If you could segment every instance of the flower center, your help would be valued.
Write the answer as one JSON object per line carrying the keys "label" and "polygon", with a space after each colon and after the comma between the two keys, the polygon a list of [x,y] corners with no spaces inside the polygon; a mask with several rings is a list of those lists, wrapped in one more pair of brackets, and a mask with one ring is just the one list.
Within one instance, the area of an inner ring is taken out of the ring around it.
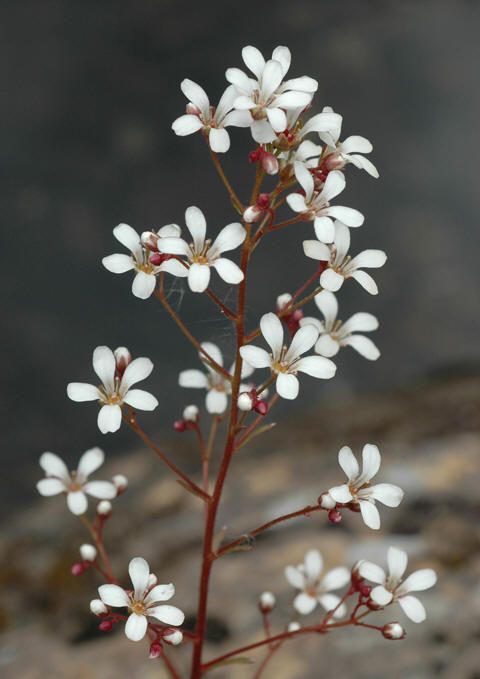
{"label": "flower center", "polygon": [[146,607],[143,601],[132,600],[129,607],[130,611],[138,615],[146,615]]}

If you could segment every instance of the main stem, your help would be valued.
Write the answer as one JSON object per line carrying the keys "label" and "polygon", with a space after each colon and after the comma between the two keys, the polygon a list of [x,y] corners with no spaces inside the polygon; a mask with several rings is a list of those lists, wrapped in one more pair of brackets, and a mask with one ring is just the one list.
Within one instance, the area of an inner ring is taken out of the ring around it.
{"label": "main stem", "polygon": [[202,675],[202,654],[206,627],[208,596],[211,572],[215,556],[213,547],[216,519],[222,495],[224,485],[235,448],[235,439],[238,416],[237,402],[241,378],[242,360],[240,354],[240,349],[244,342],[245,329],[244,325],[247,271],[250,249],[251,226],[246,225],[247,235],[243,245],[240,268],[245,276],[239,286],[238,293],[236,328],[236,353],[235,370],[232,381],[231,405],[227,437],[222,460],[212,496],[207,505],[204,531],[202,565],[200,579],[200,588],[197,612],[196,633],[192,660],[191,679],[199,679]]}

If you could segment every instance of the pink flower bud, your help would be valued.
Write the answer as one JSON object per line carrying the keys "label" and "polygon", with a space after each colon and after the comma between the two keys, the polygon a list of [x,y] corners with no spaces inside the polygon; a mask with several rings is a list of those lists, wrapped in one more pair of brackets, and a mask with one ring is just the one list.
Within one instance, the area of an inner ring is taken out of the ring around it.
{"label": "pink flower bud", "polygon": [[369,597],[371,593],[373,587],[367,584],[363,583],[364,584],[359,584],[358,589],[361,595],[365,597]]}
{"label": "pink flower bud", "polygon": [[322,169],[326,169],[328,171],[336,170],[340,170],[344,168],[346,164],[345,162],[339,153],[336,152],[329,155],[323,160],[322,165]]}
{"label": "pink flower bud", "polygon": [[174,430],[178,432],[183,432],[187,429],[187,424],[185,420],[178,420],[174,421],[173,426]]}
{"label": "pink flower bud", "polygon": [[162,654],[162,648],[161,644],[157,641],[154,641],[151,645],[149,651],[149,659],[153,660],[159,658]]}
{"label": "pink flower bud", "polygon": [[391,640],[400,640],[406,637],[406,633],[403,627],[397,622],[392,622],[385,625],[382,629],[382,633],[385,638]]}
{"label": "pink flower bud", "polygon": [[335,509],[331,509],[328,513],[328,519],[332,524],[336,524],[340,523],[342,519],[342,515],[339,511]]}
{"label": "pink flower bud", "polygon": [[261,158],[263,154],[263,150],[261,146],[258,147],[258,148],[253,151],[249,152],[248,156],[249,160],[250,163],[254,163],[258,162]]}
{"label": "pink flower bud", "polygon": [[151,254],[149,258],[149,262],[154,266],[160,266],[163,262],[165,260],[165,256],[159,252],[155,252]]}
{"label": "pink flower bud", "polygon": [[158,238],[159,238],[157,234],[151,231],[146,231],[141,234],[141,242],[144,247],[149,250],[153,252],[157,252],[158,248]]}
{"label": "pink flower bud", "polygon": [[259,415],[264,416],[266,415],[269,409],[268,403],[264,401],[260,400],[258,400],[255,404],[253,409],[259,414]]}
{"label": "pink flower bud", "polygon": [[113,622],[110,620],[104,620],[98,625],[98,629],[103,632],[108,632],[112,630],[113,628]]}
{"label": "pink flower bud", "polygon": [[132,361],[132,357],[129,351],[126,347],[118,347],[114,352],[116,363],[116,377],[121,378],[124,373],[126,368],[130,363]]}
{"label": "pink flower bud", "polygon": [[260,193],[256,201],[256,204],[260,209],[265,210],[270,206],[270,194],[266,193]]}
{"label": "pink flower bud", "polygon": [[189,102],[186,107],[186,113],[191,115],[195,115],[199,116],[201,112],[199,108],[194,105],[193,103]]}
{"label": "pink flower bud", "polygon": [[82,575],[85,571],[87,567],[84,563],[76,563],[72,565],[71,570],[71,574],[74,576],[78,576]]}
{"label": "pink flower bud", "polygon": [[272,154],[267,152],[263,152],[261,160],[262,167],[265,172],[270,175],[274,175],[278,173],[279,167],[278,161],[276,157]]}

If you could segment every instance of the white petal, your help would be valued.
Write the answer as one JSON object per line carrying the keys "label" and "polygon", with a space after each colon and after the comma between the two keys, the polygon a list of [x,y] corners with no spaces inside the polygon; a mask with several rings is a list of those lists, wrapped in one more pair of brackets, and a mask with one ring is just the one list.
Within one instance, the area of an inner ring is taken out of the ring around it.
{"label": "white petal", "polygon": [[157,602],[161,602],[170,600],[175,594],[175,589],[174,585],[170,583],[171,584],[163,584],[157,585],[152,588],[144,599],[144,603],[147,605],[153,604]]}
{"label": "white petal", "polygon": [[341,144],[341,151],[348,154],[353,153],[369,153],[373,150],[373,146],[369,140],[362,136],[357,135],[353,135],[346,138]]}
{"label": "white petal", "polygon": [[414,572],[401,584],[401,592],[423,591],[434,586],[437,581],[437,577],[435,571],[429,568],[421,569]]}
{"label": "white petal", "polygon": [[210,267],[207,265],[197,263],[193,263],[190,267],[188,273],[188,280],[189,286],[192,292],[202,293],[208,288],[210,277]]}
{"label": "white petal", "polygon": [[67,487],[65,483],[61,480],[57,478],[46,478],[41,480],[37,483],[36,487],[39,493],[43,496],[53,496],[66,491]]}
{"label": "white petal", "polygon": [[292,587],[299,589],[303,589],[305,585],[305,577],[303,573],[297,568],[293,566],[287,566],[284,572],[287,580]]}
{"label": "white petal", "polygon": [[203,249],[206,233],[206,221],[203,213],[197,206],[190,206],[185,213],[185,219],[187,227],[189,230],[193,240],[196,251],[199,252]]}
{"label": "white petal", "polygon": [[162,227],[157,231],[157,235],[161,238],[170,237],[180,237],[181,233],[181,228],[176,224],[167,224]]}
{"label": "white petal", "polygon": [[315,218],[314,222],[314,226],[315,234],[318,239],[324,243],[331,243],[334,241],[335,233],[335,229],[334,224],[331,218],[327,216],[320,216]]}
{"label": "white petal", "polygon": [[260,144],[269,143],[275,140],[277,136],[275,132],[270,124],[267,120],[254,120],[251,125],[251,130],[252,136],[255,141]]}
{"label": "white petal", "polygon": [[115,372],[116,368],[116,361],[112,350],[106,346],[98,346],[93,353],[93,368],[98,377],[108,390],[113,390]]}
{"label": "white petal", "polygon": [[289,362],[294,360],[311,349],[317,340],[319,335],[318,330],[314,325],[305,325],[300,327],[293,337],[289,348],[285,356],[285,360]]}
{"label": "white petal", "polygon": [[398,507],[402,500],[404,495],[403,490],[398,486],[388,483],[383,483],[372,486],[368,489],[371,497],[389,507]]}
{"label": "white petal", "polygon": [[255,346],[248,345],[240,348],[240,352],[242,359],[254,368],[265,368],[270,367],[272,361],[271,357],[266,350]]}
{"label": "white petal", "polygon": [[211,128],[209,134],[209,144],[211,149],[216,153],[224,153],[228,151],[230,147],[230,138],[228,133],[226,129],[220,128]]}
{"label": "white petal", "polygon": [[147,273],[139,270],[133,280],[132,287],[132,291],[133,295],[140,299],[146,299],[150,297],[154,291],[156,284],[156,276],[152,273]]}
{"label": "white petal", "polygon": [[369,294],[376,295],[378,294],[378,288],[373,278],[369,274],[364,271],[360,271],[356,270],[349,274],[349,277],[354,278]]}
{"label": "white petal", "polygon": [[342,124],[342,116],[336,113],[330,112],[322,112],[307,120],[301,131],[303,137],[304,136],[312,132],[328,132],[332,131],[339,136]]}
{"label": "white petal", "polygon": [[120,390],[123,394],[135,384],[147,378],[151,373],[153,369],[153,362],[148,358],[140,357],[133,360],[127,367],[124,373],[121,381]]}
{"label": "white petal", "polygon": [[329,591],[338,589],[344,586],[350,582],[351,576],[351,572],[347,568],[343,567],[339,567],[332,569],[326,573],[320,584],[321,588],[325,591]]}
{"label": "white petal", "polygon": [[284,46],[277,46],[272,53],[272,59],[274,59],[280,63],[282,68],[282,77],[287,73],[290,67],[291,59],[291,53],[288,47]]}
{"label": "white petal", "polygon": [[320,356],[309,356],[299,360],[295,365],[295,369],[316,378],[323,379],[330,379],[335,375],[336,367],[334,363],[327,358]]}
{"label": "white petal", "polygon": [[[339,605],[340,599],[338,596],[331,594],[323,594],[318,597],[319,602],[326,611],[332,611]],[[344,616],[346,612],[346,606],[343,604],[339,606],[334,615],[335,618],[340,618]]]}
{"label": "white petal", "polygon": [[277,392],[281,397],[286,399],[291,400],[295,399],[298,395],[299,389],[299,383],[297,378],[293,374],[280,373],[277,378],[276,383],[276,388]]}
{"label": "white petal", "polygon": [[134,268],[134,263],[132,258],[130,255],[120,254],[113,254],[103,258],[102,261],[103,266],[109,271],[116,274],[120,274],[128,271]]}
{"label": "white petal", "polygon": [[328,214],[332,217],[340,220],[349,227],[359,227],[364,223],[365,219],[364,215],[359,211],[355,209],[343,206],[330,206],[328,209]]}
{"label": "white petal", "polygon": [[[262,316],[260,322],[260,329],[265,340],[271,349],[274,357],[279,356],[283,346],[283,337],[284,335],[282,323],[275,314],[270,312]],[[261,366],[253,366],[257,368]]]}
{"label": "white petal", "polygon": [[377,584],[385,584],[387,577],[384,570],[379,566],[371,562],[367,561],[362,561],[360,564],[358,569],[361,576],[366,579]]}
{"label": "white petal", "polygon": [[359,504],[363,520],[366,525],[370,528],[377,531],[380,527],[380,516],[378,510],[375,505],[371,502],[367,500],[359,500]]}
{"label": "white petal", "polygon": [[143,639],[147,631],[148,623],[147,618],[143,615],[139,615],[135,613],[131,613],[128,618],[125,627],[125,634],[127,638],[133,641],[139,641]]}
{"label": "white petal", "polygon": [[208,380],[207,375],[200,371],[195,369],[187,370],[181,372],[179,376],[179,385],[183,387],[192,388],[207,388],[208,384]]}
{"label": "white petal", "polygon": [[76,382],[67,384],[67,394],[70,399],[76,402],[82,402],[98,400],[100,396],[99,392],[97,387],[91,384],[83,383],[74,383]]}
{"label": "white petal", "polygon": [[350,231],[348,227],[341,222],[337,220],[335,223],[335,243],[337,251],[337,261],[341,261],[347,254],[349,250],[350,246]]}
{"label": "white petal", "polygon": [[154,607],[149,607],[147,611],[148,615],[153,617],[167,625],[171,625],[178,626],[183,624],[185,617],[184,613],[181,610],[174,606],[168,605],[162,605]]}
{"label": "white petal", "polygon": [[109,500],[115,498],[117,495],[117,488],[113,483],[105,481],[91,481],[86,483],[83,487],[84,492],[98,499],[105,500]]}
{"label": "white petal", "polygon": [[230,251],[228,250],[233,250],[243,243],[247,234],[243,226],[238,222],[234,222],[231,224],[226,224],[220,232],[211,245],[210,252],[220,253]]}
{"label": "white petal", "polygon": [[360,312],[354,314],[342,325],[341,332],[346,334],[359,331],[364,332],[372,331],[377,329],[379,324],[376,317],[369,313]]}
{"label": "white petal", "polygon": [[305,574],[308,580],[312,582],[316,581],[320,575],[322,571],[323,567],[323,560],[321,555],[319,551],[312,549],[307,552],[305,556],[304,561]]}
{"label": "white petal", "polygon": [[306,93],[298,91],[290,91],[279,95],[280,96],[275,97],[275,105],[281,108],[288,109],[303,108],[309,105],[312,99],[312,95],[310,93]]}
{"label": "white petal", "polygon": [[286,130],[287,126],[287,121],[285,113],[279,108],[267,108],[266,111],[268,119],[273,129],[277,132],[282,132]]}
{"label": "white petal", "polygon": [[321,194],[325,201],[329,201],[334,198],[341,193],[344,189],[346,184],[344,174],[337,170],[336,170],[329,173],[327,177],[323,188]]}
{"label": "white petal", "polygon": [[350,481],[358,477],[360,472],[359,465],[356,458],[353,453],[350,447],[344,445],[340,450],[338,454],[338,461],[340,466]]}
{"label": "white petal", "polygon": [[379,585],[371,590],[371,597],[374,602],[381,606],[386,606],[392,601],[393,597],[392,593],[386,589],[383,585]]}
{"label": "white petal", "polygon": [[414,622],[419,623],[423,622],[426,618],[426,612],[424,607],[420,600],[414,596],[408,595],[409,596],[404,596],[398,599],[398,602],[402,608],[406,616]]}
{"label": "white petal", "polygon": [[363,462],[362,473],[362,478],[364,482],[369,481],[376,475],[380,467],[381,462],[381,458],[379,450],[377,446],[372,444],[365,444],[362,451],[362,458]]}
{"label": "white petal", "polygon": [[177,277],[188,277],[188,268],[183,265],[180,261],[174,258],[172,258],[165,261],[160,265],[159,269],[160,271],[168,273]]}
{"label": "white petal", "polygon": [[198,108],[203,113],[209,115],[210,103],[207,95],[204,89],[196,83],[188,79],[184,79],[181,83],[181,89],[186,98]]}
{"label": "white petal", "polygon": [[[318,319],[314,317],[304,317],[299,320],[300,327],[307,325],[313,325],[317,329],[319,333],[324,331],[324,323]],[[278,309],[283,307],[277,303],[277,304]],[[291,301],[291,296],[290,299]]]}
{"label": "white petal", "polygon": [[137,258],[141,254],[142,250],[140,239],[140,235],[130,226],[122,222],[113,229],[113,233],[116,239],[130,251]]}
{"label": "white petal", "polygon": [[338,315],[338,302],[334,294],[328,291],[322,291],[314,297],[314,302],[325,318],[326,326],[328,327],[332,326]]}
{"label": "white petal", "polygon": [[402,578],[407,568],[408,562],[408,557],[406,552],[398,548],[392,546],[388,548],[387,557],[387,561],[389,570],[389,574],[399,581]]}
{"label": "white petal", "polygon": [[[221,351],[217,345],[211,342],[202,342],[201,345],[202,348],[209,356],[214,362],[223,367],[223,356]],[[202,361],[208,364],[204,355],[199,351],[199,356]]]}
{"label": "white petal", "polygon": [[318,87],[318,82],[312,78],[308,76],[303,76],[295,78],[287,80],[289,81],[284,82],[282,87],[289,90],[300,91],[309,93],[313,93],[317,91]]}
{"label": "white petal", "polygon": [[333,498],[336,503],[340,503],[344,504],[352,501],[353,497],[351,493],[347,484],[341,484],[343,485],[333,487],[328,490],[329,495]]}
{"label": "white petal", "polygon": [[242,49],[242,57],[245,64],[254,74],[256,76],[257,80],[261,78],[262,73],[265,66],[265,61],[262,54],[258,49],[253,46],[247,46]]}
{"label": "white petal", "polygon": [[[230,68],[226,70],[225,76],[228,82],[232,83],[242,94],[250,95],[253,90],[252,83],[249,77],[241,70],[237,68]],[[235,100],[235,107],[237,107],[237,104]]]}
{"label": "white petal", "polygon": [[224,119],[227,113],[233,108],[235,100],[238,96],[238,92],[234,85],[229,85],[224,91],[220,98],[215,111],[214,117],[214,121],[221,127],[225,127]]}
{"label": "white petal", "polygon": [[105,456],[103,451],[97,447],[87,450],[81,457],[77,466],[77,482],[82,483],[95,471],[104,463]]}
{"label": "white petal", "polygon": [[188,243],[184,239],[177,237],[165,237],[158,241],[158,247],[160,252],[167,254],[182,256],[190,256],[190,249]]}
{"label": "white petal", "polygon": [[387,256],[385,252],[381,250],[375,249],[368,249],[360,253],[352,260],[351,264],[358,268],[379,268],[383,266],[387,260]]}
{"label": "white petal", "polygon": [[85,495],[82,491],[76,491],[74,492],[68,492],[67,497],[67,504],[70,511],[75,515],[81,515],[85,513],[89,504]]}
{"label": "white petal", "polygon": [[123,400],[133,408],[145,411],[153,411],[159,404],[157,399],[153,395],[146,391],[139,389],[134,389],[128,391]]}
{"label": "white petal", "polygon": [[306,593],[302,592],[296,596],[294,600],[293,605],[296,611],[302,615],[306,615],[310,613],[315,609],[317,605],[317,601],[315,597],[311,596]]}
{"label": "white petal", "polygon": [[375,178],[379,178],[379,173],[376,167],[369,159],[363,156],[354,154],[352,155],[348,155],[348,161],[355,165],[357,168],[365,170],[370,175]]}
{"label": "white petal", "polygon": [[325,289],[329,291],[334,292],[338,291],[342,287],[344,280],[344,276],[331,269],[332,268],[328,268],[324,271],[323,271],[320,277],[320,285]]}
{"label": "white petal", "polygon": [[304,196],[298,193],[292,193],[287,196],[287,202],[290,208],[294,211],[298,213],[302,213],[307,211],[308,209]]}
{"label": "white petal", "polygon": [[340,345],[337,340],[333,339],[329,334],[322,334],[315,345],[315,351],[323,357],[330,358],[336,355],[340,349]]}
{"label": "white petal", "polygon": [[302,242],[304,253],[307,257],[321,261],[330,261],[330,251],[329,247],[325,244],[317,240],[307,240]]}
{"label": "white petal", "polygon": [[283,75],[282,68],[279,62],[274,60],[269,60],[264,67],[261,80],[259,80],[261,96],[264,101],[268,99],[271,95],[280,85]]}
{"label": "white petal", "polygon": [[248,110],[232,110],[227,114],[223,120],[223,127],[233,126],[243,128],[248,127],[252,124],[253,120],[251,114]]}
{"label": "white petal", "polygon": [[70,475],[67,466],[59,456],[51,452],[44,452],[39,459],[39,463],[41,467],[45,472],[47,476],[55,477],[63,481],[68,484],[70,481]]}
{"label": "white petal", "polygon": [[97,422],[99,429],[103,434],[116,432],[121,427],[122,413],[120,405],[103,405],[98,414]]}
{"label": "white petal", "polygon": [[100,586],[98,589],[99,597],[106,605],[114,607],[121,607],[128,606],[129,600],[127,593],[120,586],[113,584],[106,584]]}
{"label": "white petal", "polygon": [[227,408],[228,402],[227,395],[223,392],[215,390],[211,390],[207,392],[206,401],[206,408],[209,413],[214,414],[223,414]]}
{"label": "white petal", "polygon": [[305,199],[308,204],[312,197],[314,189],[314,183],[313,178],[311,174],[302,162],[295,162],[294,166],[295,176],[297,180],[304,190],[306,195],[305,194]]}
{"label": "white petal", "polygon": [[220,277],[228,284],[238,284],[243,280],[244,274],[238,265],[226,258],[219,258],[211,265],[215,268]]}
{"label": "white petal", "polygon": [[172,124],[172,129],[177,136],[185,136],[189,135],[198,131],[204,127],[203,123],[197,115],[187,114],[181,116],[175,120]]}
{"label": "white petal", "polygon": [[148,562],[143,557],[134,557],[129,564],[129,573],[134,589],[136,599],[142,599],[148,586],[150,571]]}

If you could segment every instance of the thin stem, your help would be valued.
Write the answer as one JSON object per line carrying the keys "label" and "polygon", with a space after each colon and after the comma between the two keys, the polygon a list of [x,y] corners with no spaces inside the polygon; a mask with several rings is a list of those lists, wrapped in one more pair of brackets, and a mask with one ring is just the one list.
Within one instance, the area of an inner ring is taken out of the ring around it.
{"label": "thin stem", "polygon": [[103,563],[103,569],[97,566],[98,570],[103,574],[110,583],[117,583],[116,579],[114,576],[108,555],[104,545],[101,530],[97,529],[85,515],[81,515],[80,518],[83,523],[89,532],[94,542]]}
{"label": "thin stem", "polygon": [[173,664],[168,657],[165,652],[163,648],[162,649],[161,658],[163,661],[172,679],[181,679],[181,675],[178,673]]}
{"label": "thin stem", "polygon": [[192,492],[208,502],[210,496],[195,483],[169,459],[167,455],[157,446],[143,430],[137,421],[133,410],[130,416],[123,415],[123,419],[142,440],[162,461],[183,483],[186,486],[191,489]]}
{"label": "thin stem", "polygon": [[268,652],[266,656],[255,673],[253,679],[260,679],[263,673],[276,651],[280,649],[283,643],[284,642],[277,642],[279,643],[269,646]]}
{"label": "thin stem", "polygon": [[219,307],[221,311],[229,320],[236,321],[236,315],[234,311],[233,311],[219,299],[217,295],[209,288],[207,288],[206,293],[209,298]]}
{"label": "thin stem", "polygon": [[268,232],[274,232],[282,229],[288,226],[298,222],[303,221],[303,219],[302,215],[296,215],[298,216],[283,221],[274,225],[273,225],[268,228]]}
{"label": "thin stem", "polygon": [[[255,419],[244,431],[241,437],[239,437],[235,444],[235,451],[239,450],[247,440],[248,438],[254,431],[266,418],[262,415],[258,415]],[[268,412],[270,412],[272,408],[279,398],[278,394],[274,394],[268,403]]]}
{"label": "thin stem", "polygon": [[220,160],[218,156],[215,152],[210,149],[210,155],[218,174],[228,193],[231,201],[234,207],[240,215],[244,213],[244,207],[241,202],[229,181],[224,171]]}
{"label": "thin stem", "polygon": [[234,540],[220,548],[217,552],[216,557],[217,558],[230,551],[236,547],[243,544],[247,538],[255,537],[276,525],[301,516],[308,516],[312,513],[318,511],[327,511],[319,504],[314,505],[309,505],[299,510],[278,517],[266,523],[259,526],[253,530]]}

